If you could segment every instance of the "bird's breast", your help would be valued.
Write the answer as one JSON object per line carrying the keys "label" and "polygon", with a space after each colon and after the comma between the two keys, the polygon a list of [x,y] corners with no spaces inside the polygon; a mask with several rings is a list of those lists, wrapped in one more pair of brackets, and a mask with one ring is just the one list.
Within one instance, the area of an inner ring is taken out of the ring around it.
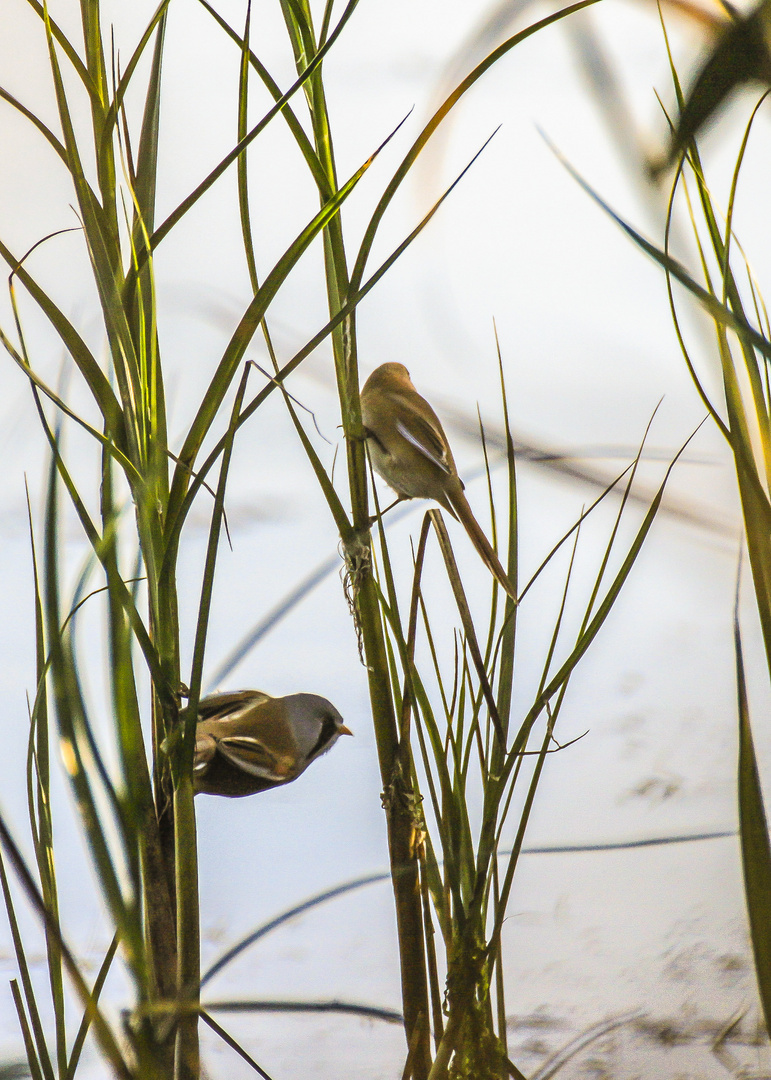
{"label": "bird's breast", "polygon": [[399,496],[408,498],[425,497],[422,487],[421,478],[409,460],[412,454],[403,452],[399,454],[392,453],[374,436],[370,435],[367,440],[367,444],[373,468]]}

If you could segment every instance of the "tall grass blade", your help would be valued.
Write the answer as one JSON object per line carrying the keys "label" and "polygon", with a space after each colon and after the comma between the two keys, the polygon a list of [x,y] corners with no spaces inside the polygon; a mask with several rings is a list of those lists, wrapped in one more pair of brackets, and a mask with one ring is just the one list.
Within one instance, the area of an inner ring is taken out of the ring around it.
{"label": "tall grass blade", "polygon": [[8,103],[30,122],[33,126],[37,128],[54,150],[63,163],[67,166],[67,153],[65,147],[58,138],[42,120],[8,91],[0,86],[0,98]]}
{"label": "tall grass blade", "polygon": [[[281,96],[265,115],[237,144],[206,177],[164,221],[151,236],[151,247],[154,251],[159,244],[185,214],[247,148],[251,143],[285,107],[293,94],[303,86],[317,68],[341,32],[359,0],[350,0],[335,30],[326,43],[311,60],[287,92]],[[243,50],[243,41],[226,26],[227,30]],[[330,189],[326,191],[328,201],[334,197],[334,191]],[[214,14],[208,4],[203,5]],[[253,55],[249,49],[249,57]]]}
{"label": "tall grass blade", "polygon": [[[353,314],[361,300],[368,294],[426,226],[466,173],[490,140],[488,139],[454,181],[409,234],[361,287],[319,331],[285,364],[277,371],[275,376],[240,413],[239,427],[248,420],[274,390],[338,327]],[[193,480],[178,506],[174,503],[174,514],[167,531],[167,559],[171,556],[188,513],[209,472],[222,452],[226,436],[222,436],[201,465],[195,472]],[[191,467],[180,458],[181,474],[190,475]],[[178,482],[182,491],[186,482],[181,475]]]}
{"label": "tall grass blade", "polygon": [[739,720],[738,792],[740,840],[750,932],[760,997],[767,1028],[771,1031],[771,919],[769,915],[769,898],[771,894],[771,846],[758,767],[751,730],[744,670],[744,661],[737,610],[734,617],[734,637],[737,683],[737,700]]}
{"label": "tall grass blade", "polygon": [[[289,99],[306,82],[301,76],[285,95],[269,73],[266,67],[250,48],[248,52],[249,61],[278,107],[280,114],[285,120],[298,146],[319,189],[324,191],[327,182],[325,173],[312,144],[291,107]],[[242,54],[245,50],[245,42],[217,11],[205,0],[198,1],[238,47]]]}
{"label": "tall grass blade", "polygon": [[[87,1010],[83,1016],[73,1044],[66,1071],[62,1075],[61,1080],[75,1080],[78,1067],[84,1044],[92,1023],[92,1017]],[[117,933],[113,938],[97,975],[92,991],[92,998],[94,1005],[98,1003],[101,992],[115,956],[119,945],[119,937]]]}
{"label": "tall grass blade", "polygon": [[4,849],[31,905],[47,929],[58,937],[62,959],[77,993],[91,1020],[103,1054],[120,1080],[135,1080],[129,1067],[124,1059],[117,1040],[98,1007],[67,944],[61,936],[57,924],[52,920],[37,886],[3,818],[0,813],[0,847]]}
{"label": "tall grass blade", "polygon": [[54,1072],[31,979],[25,951],[19,928],[6,871],[4,859],[0,850],[0,884],[23,989],[24,997],[22,998],[17,984],[13,994],[31,1068],[37,1069],[44,1080],[54,1080]]}
{"label": "tall grass blade", "polygon": [[695,434],[695,431],[680,449],[666,471],[664,478],[619,569],[595,613],[580,636],[572,653],[559,670],[552,678],[528,716],[533,718],[538,715],[545,705],[564,683],[580,659],[586,652],[602,626],[619,595],[622,587],[628,577],[657,514],[667,484],[675,465]]}
{"label": "tall grass blade", "polygon": [[111,140],[128,89],[135,71],[154,32],[158,31],[146,96],[136,173],[137,179],[135,190],[141,214],[147,228],[152,231],[157,165],[158,132],[160,108],[160,77],[166,12],[171,0],[162,0],[147,26],[123,73],[104,117],[98,155],[105,154],[107,140]]}
{"label": "tall grass blade", "polygon": [[76,48],[70,41],[55,21],[51,17],[46,7],[38,0],[26,0],[30,6],[44,23],[47,17],[51,30],[52,36],[65,54],[72,65],[87,92],[93,98],[98,96],[97,89],[86,66],[83,62]]}
{"label": "tall grass blade", "polygon": [[[174,701],[174,694],[166,679],[159,656],[140,615],[130,591],[120,577],[114,580],[114,587],[129,620],[134,634],[152,674],[156,692],[170,701]],[[57,440],[45,416],[37,394],[35,401],[42,424],[52,452],[52,458],[71,499],[87,538],[98,558],[103,557],[102,539],[88,512],[82,499],[59,452]]]}
{"label": "tall grass blade", "polygon": [[25,1047],[28,1068],[17,1074],[22,1076],[29,1075],[35,1080],[45,1080],[38,1060],[34,1043],[25,1011],[22,997],[16,979],[10,980],[10,986]]}
{"label": "tall grass blade", "polygon": [[[382,149],[384,142],[375,152],[329,200],[302,231],[269,273],[241,319],[219,363],[179,454],[180,463],[176,468],[172,485],[169,513],[172,526],[171,539],[182,525],[175,521],[186,492],[191,470],[202,442],[208,432],[236,371],[257,328],[261,323],[270,304],[292,268],[310,244],[338,212],[341,206]],[[242,412],[240,423],[246,418]]]}
{"label": "tall grass blade", "polygon": [[[51,814],[50,785],[49,723],[46,679],[48,664],[46,655],[43,604],[29,497],[27,490],[27,509],[33,572],[35,625],[37,691],[30,719],[27,768],[28,815],[32,829],[35,854],[42,894],[53,920],[60,924],[53,842],[53,823]],[[60,1080],[65,1076],[67,1057],[64,990],[62,975],[62,961],[57,937],[45,930],[49,978],[56,1027],[56,1054]]]}
{"label": "tall grass blade", "polygon": [[473,621],[460,577],[449,537],[440,510],[431,510],[430,513],[433,525],[438,537],[448,576],[451,584],[466,638],[499,744],[505,749],[506,741],[504,729],[497,708],[477,640]]}

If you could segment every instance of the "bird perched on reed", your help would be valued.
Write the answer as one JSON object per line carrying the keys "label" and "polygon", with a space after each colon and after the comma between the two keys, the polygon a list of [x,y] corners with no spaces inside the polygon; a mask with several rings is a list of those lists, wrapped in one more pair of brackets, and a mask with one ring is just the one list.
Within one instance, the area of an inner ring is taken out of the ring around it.
{"label": "bird perched on reed", "polygon": [[516,593],[491,545],[474,517],[464,493],[464,485],[458,474],[448,442],[440,422],[431,406],[416,390],[405,366],[400,363],[389,362],[378,367],[368,378],[361,392],[362,418],[373,468],[402,499],[427,498],[435,500],[462,523],[480,556],[495,578],[512,599],[516,601]]}
{"label": "bird perched on reed", "polygon": [[255,689],[210,695],[200,701],[196,737],[193,773],[195,792],[234,797],[243,796],[288,783],[298,777],[312,761],[330,749],[342,734],[352,734],[333,705],[323,697],[302,693],[275,698]]}

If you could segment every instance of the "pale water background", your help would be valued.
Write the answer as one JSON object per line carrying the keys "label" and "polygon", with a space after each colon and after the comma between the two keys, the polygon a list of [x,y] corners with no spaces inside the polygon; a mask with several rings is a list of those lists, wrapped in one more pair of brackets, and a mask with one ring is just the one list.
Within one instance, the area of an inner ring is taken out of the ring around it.
{"label": "pale water background", "polygon": [[[659,240],[660,217],[614,148],[578,68],[573,38],[556,26],[516,49],[461,103],[450,129],[393,205],[372,265],[391,250],[497,126],[500,131],[423,235],[362,305],[359,316],[362,373],[387,360],[402,360],[445,420],[462,476],[479,475],[480,441],[463,433],[479,409],[492,428],[500,421],[492,318],[498,326],[516,434],[525,444],[571,455],[580,466],[608,479],[631,457],[659,400],[642,482],[652,491],[669,459],[704,416],[672,331],[663,276],[583,193],[547,148],[539,127],[615,208]],[[740,1068],[757,1077],[771,1069],[767,1051],[755,1045],[758,1005],[748,945],[737,842],[732,838],[592,853],[530,854],[520,862],[505,929],[510,1054],[527,1075],[593,1025],[620,1022],[574,1055],[561,1076],[723,1077]],[[574,679],[561,721],[560,738],[586,737],[548,762],[527,841],[530,846],[592,845],[735,830],[736,716],[732,629],[739,523],[730,462],[713,427],[703,427],[671,479],[668,501],[613,615]],[[354,732],[293,785],[246,800],[198,800],[204,967],[250,929],[313,894],[388,865],[366,681],[336,569],[245,658],[220,688],[258,686],[276,695],[305,689],[329,696]],[[349,175],[412,108],[405,127],[344,210],[354,238],[486,12],[485,4],[443,0],[363,0],[325,70],[342,177]],[[235,454],[227,510],[235,550],[222,549],[208,652],[211,671],[267,612],[336,550],[336,532],[277,394],[242,432]],[[244,997],[341,1000],[400,1008],[392,897],[387,881],[334,900],[268,936],[207,986],[207,1000]],[[17,836],[25,841],[26,696],[34,687],[32,588],[23,476],[39,508],[45,462],[44,444],[25,379],[9,360],[0,365],[0,596],[1,804]],[[178,439],[250,293],[238,233],[234,176],[227,177],[163,246],[156,259],[172,433]],[[238,55],[198,5],[171,4],[162,135],[160,220],[234,142]],[[399,1027],[348,1016],[219,1016],[275,1080],[399,1077],[405,1052]],[[75,223],[63,175],[40,138],[5,105],[0,110],[0,236],[19,255],[46,233]],[[653,90],[673,101],[656,7],[609,0],[583,16],[599,32],[641,127],[655,146],[665,128]],[[302,165],[277,179],[274,163],[298,160],[277,121],[251,157],[254,196],[271,196],[276,207],[254,223],[261,275],[313,213],[314,197]],[[519,475],[523,581],[599,489],[523,456]],[[85,853],[57,776],[59,874],[69,940],[94,971],[109,940]],[[0,82],[55,123],[40,23],[23,0],[1,0]],[[93,299],[76,234],[49,242],[29,263],[94,348],[100,347]],[[761,112],[734,221],[761,285],[769,281],[768,120]],[[276,300],[272,322],[281,357],[288,357],[324,322],[317,244]],[[555,574],[522,606],[517,702],[527,706],[558,604],[562,580]],[[339,438],[329,352],[324,346],[293,376],[291,388],[334,444]],[[762,756],[771,750],[763,661],[749,589],[742,604],[756,738]],[[208,524],[203,502],[183,544],[180,579],[183,628],[192,627]],[[253,10],[253,46],[284,86],[292,69],[273,3],[263,0]],[[6,922],[0,917],[0,1062],[22,1054],[8,983],[16,968]],[[62,350],[26,302],[26,328],[34,361],[50,380],[58,378]],[[99,666],[103,627],[84,614],[85,681],[98,713],[105,689]],[[583,530],[583,581],[598,561],[616,509],[610,504]],[[204,1031],[206,1072],[214,1078],[253,1075],[226,1047]],[[388,527],[405,575],[423,507],[417,505]],[[729,120],[707,138],[707,160],[724,181],[732,162]],[[469,592],[489,589],[485,572],[460,533],[456,545]],[[125,57],[135,39],[132,19],[152,13],[145,2],[112,11]],[[699,319],[687,322],[710,391],[719,385]],[[675,54],[692,63],[699,39],[673,16]],[[73,518],[65,534],[73,575],[87,552]],[[45,981],[42,947],[32,916],[24,917],[40,987]],[[86,476],[88,444],[68,431],[70,457]],[[61,0],[51,13],[75,33],[75,5]],[[118,975],[108,986],[113,1010],[130,1003]],[[484,516],[484,484],[468,482],[469,500]],[[242,5],[223,1],[218,8],[239,28]],[[737,1017],[739,1024],[716,1052],[713,1040]],[[85,399],[74,376],[67,392],[79,408]],[[105,1075],[93,1056],[81,1075]],[[334,448],[316,441],[330,464]]]}

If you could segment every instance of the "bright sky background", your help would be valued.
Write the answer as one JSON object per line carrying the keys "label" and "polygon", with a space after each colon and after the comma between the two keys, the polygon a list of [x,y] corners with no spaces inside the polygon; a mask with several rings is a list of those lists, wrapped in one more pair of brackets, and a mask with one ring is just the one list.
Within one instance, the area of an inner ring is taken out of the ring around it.
{"label": "bright sky background", "polygon": [[[704,415],[672,330],[663,275],[580,189],[547,146],[545,135],[615,209],[659,243],[665,193],[646,189],[632,174],[629,147],[615,144],[579,69],[574,36],[555,26],[517,48],[474,88],[388,212],[371,267],[387,255],[495,130],[492,141],[418,241],[363,304],[359,314],[361,371],[399,359],[445,420],[462,476],[480,468],[481,446],[458,429],[457,417],[500,422],[493,318],[501,343],[515,431],[523,442],[573,455],[608,479],[632,456],[659,401],[648,445],[657,452],[641,472],[649,490]],[[672,477],[670,508],[699,515],[700,525],[662,514],[619,607],[573,684],[561,737],[588,736],[550,761],[529,836],[533,844],[592,843],[734,828],[735,698],[731,628],[739,527],[730,466],[715,430],[705,427]],[[718,977],[720,958],[745,949],[738,860],[732,840],[604,856],[530,857],[512,901],[507,943],[512,957],[508,1008],[519,1017],[543,1008],[558,1021],[539,1056],[522,1033],[522,1067],[534,1065],[575,1031],[610,1014],[646,1005],[658,1016],[725,1016],[754,997],[751,976]],[[275,694],[308,689],[333,699],[354,733],[292,786],[242,801],[198,800],[205,962],[254,925],[320,889],[388,865],[366,682],[336,571],[249,655],[221,689],[255,685]],[[346,205],[344,218],[352,251],[386,181],[445,90],[468,68],[466,47],[488,10],[459,0],[363,0],[324,69],[341,178],[353,172],[408,113],[404,126]],[[244,431],[235,455],[228,505],[234,552],[222,549],[209,650],[210,672],[252,626],[337,547],[333,526],[277,395]],[[205,198],[155,257],[172,432],[178,440],[249,296],[232,173]],[[34,684],[33,616],[24,477],[38,512],[45,465],[44,441],[24,376],[8,359],[0,365],[0,698],[5,704],[0,801],[18,836],[26,836],[24,769],[28,695]],[[398,975],[388,886],[379,886],[277,935],[215,991],[221,997],[247,992],[346,998],[399,1007]],[[173,0],[168,28],[160,160],[160,221],[235,142],[238,53],[198,4]],[[4,103],[0,108],[0,237],[19,256],[46,234],[77,224],[64,174],[43,139]],[[283,1078],[397,1075],[401,1035],[351,1021],[269,1020],[251,1026],[268,1068]],[[661,148],[665,127],[654,89],[671,109],[673,94],[656,5],[607,0],[579,18],[601,41],[647,147]],[[262,277],[315,211],[315,193],[279,120],[251,152],[252,197],[268,206],[253,222]],[[525,462],[520,473],[523,576],[528,576],[597,490]],[[40,21],[22,0],[1,0],[0,84],[56,125]],[[50,240],[27,263],[94,348],[104,353],[78,232]],[[734,221],[761,286],[769,281],[768,110],[748,153]],[[277,298],[270,321],[281,357],[289,358],[325,320],[317,243]],[[107,942],[90,889],[81,889],[85,858],[64,815],[60,862],[72,941],[94,958]],[[328,347],[321,347],[290,383],[333,445],[340,440]],[[520,698],[536,679],[561,587],[557,576],[523,609]],[[283,87],[293,75],[275,4],[261,0],[253,6],[253,46]],[[183,627],[192,627],[207,525],[203,504],[184,543],[180,579]],[[745,101],[705,139],[706,156],[718,192],[725,192]],[[55,338],[23,297],[24,327],[35,366],[54,383],[61,377],[62,353]],[[152,4],[111,5],[123,63]],[[698,315],[685,320],[708,389],[720,400],[710,340]],[[699,53],[701,40],[678,16],[666,15],[684,74]],[[0,1061],[21,1046],[9,992],[0,986]],[[749,594],[745,610],[753,691],[760,710],[767,701]],[[597,561],[614,514],[611,507],[585,529],[585,572]],[[406,573],[422,506],[390,526]],[[488,590],[485,572],[459,533],[457,548],[470,589]],[[82,478],[93,468],[87,443],[68,431],[70,452]],[[74,573],[86,550],[73,518],[67,525],[67,555]],[[14,968],[8,931],[0,919],[0,979]],[[77,377],[64,368],[66,392],[76,407],[89,408]],[[83,638],[98,661],[102,627],[85,616]],[[75,3],[59,0],[51,13],[75,34]],[[95,702],[105,693],[97,661],[84,673]],[[219,0],[218,9],[240,29],[243,4]],[[472,480],[467,493],[484,520],[485,486]],[[212,1075],[241,1076],[217,1050]],[[0,325],[11,332],[10,307],[2,294]],[[770,749],[770,734],[759,723],[758,743]],[[537,5],[515,27],[546,13]],[[335,448],[315,440],[329,464]],[[254,118],[266,104],[255,89]],[[262,363],[257,339],[248,355]]]}

